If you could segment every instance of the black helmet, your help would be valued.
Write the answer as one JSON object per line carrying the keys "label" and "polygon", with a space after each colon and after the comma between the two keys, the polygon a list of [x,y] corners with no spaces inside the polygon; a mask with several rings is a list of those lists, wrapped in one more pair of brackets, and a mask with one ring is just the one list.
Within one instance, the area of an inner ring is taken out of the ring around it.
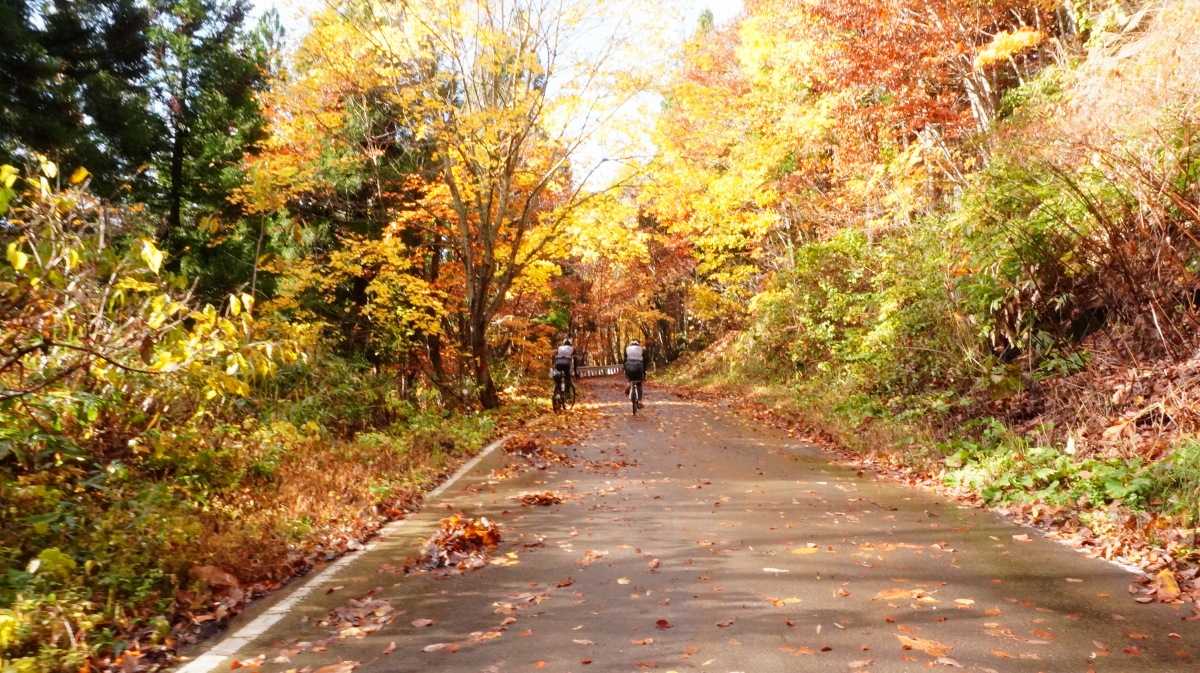
{"label": "black helmet", "polygon": [[570,338],[565,338],[562,343],[562,345],[567,346],[571,346],[572,342]]}

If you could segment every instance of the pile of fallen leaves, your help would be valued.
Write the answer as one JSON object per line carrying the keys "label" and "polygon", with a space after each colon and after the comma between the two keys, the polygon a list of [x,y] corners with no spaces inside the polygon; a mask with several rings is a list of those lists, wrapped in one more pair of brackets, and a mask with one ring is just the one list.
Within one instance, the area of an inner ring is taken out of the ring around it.
{"label": "pile of fallen leaves", "polygon": [[524,493],[517,497],[523,506],[547,506],[555,504],[560,504],[566,500],[565,496],[555,491],[544,491],[546,492]]}
{"label": "pile of fallen leaves", "polygon": [[327,617],[316,624],[321,627],[331,627],[339,640],[350,638],[362,638],[381,629],[396,620],[396,611],[390,603],[374,597],[380,589],[374,589],[362,598],[349,600],[346,605],[331,609]]}
{"label": "pile of fallen leaves", "polygon": [[[555,465],[569,466],[573,464],[568,456],[553,449],[548,439],[544,435],[530,434],[522,434],[513,437],[505,443],[504,450],[508,456],[521,459],[528,465],[536,469],[543,470]],[[513,466],[508,465],[515,473],[520,471]]]}
{"label": "pile of fallen leaves", "polygon": [[437,531],[422,545],[419,556],[412,566],[413,569],[427,571],[442,568],[456,568],[462,570],[481,568],[487,564],[488,554],[497,547],[501,539],[500,531],[498,525],[485,517],[471,518],[464,515],[453,515],[442,520]]}

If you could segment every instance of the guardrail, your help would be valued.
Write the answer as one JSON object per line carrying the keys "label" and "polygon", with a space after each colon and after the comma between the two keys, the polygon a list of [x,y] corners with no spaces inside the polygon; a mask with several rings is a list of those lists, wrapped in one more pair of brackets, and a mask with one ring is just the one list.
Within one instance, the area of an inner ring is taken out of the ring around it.
{"label": "guardrail", "polygon": [[610,365],[577,367],[576,372],[578,378],[588,378],[614,375],[622,373],[624,367],[619,364]]}

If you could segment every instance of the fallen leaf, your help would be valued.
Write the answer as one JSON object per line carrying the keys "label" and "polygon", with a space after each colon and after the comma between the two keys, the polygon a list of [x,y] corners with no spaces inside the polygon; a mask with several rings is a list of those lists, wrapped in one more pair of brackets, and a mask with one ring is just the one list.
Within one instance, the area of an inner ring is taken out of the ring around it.
{"label": "fallen leaf", "polygon": [[1017,541],[1028,542],[1033,539],[1027,534],[1019,534],[1017,535],[1013,535],[1012,538]]}
{"label": "fallen leaf", "polygon": [[667,629],[672,628],[672,624],[668,621],[664,619],[658,619],[655,624],[657,628],[662,629]]}
{"label": "fallen leaf", "polygon": [[384,655],[388,655],[395,651],[396,648],[396,644],[393,640],[389,645],[383,652]]}
{"label": "fallen leaf", "polygon": [[204,566],[194,566],[187,573],[194,579],[199,580],[207,584],[211,587],[219,587],[240,588],[240,581],[232,574],[215,566],[209,565]]}
{"label": "fallen leaf", "polygon": [[449,645],[446,643],[437,643],[426,646],[422,651],[427,652],[435,652],[446,648]]}
{"label": "fallen leaf", "polygon": [[732,619],[728,619],[717,623],[716,625],[721,628],[725,628],[731,626],[736,620]]}
{"label": "fallen leaf", "polygon": [[1014,655],[1004,651],[997,650],[993,650],[990,652],[994,655],[1002,658],[1013,659],[1015,658]]}
{"label": "fallen leaf", "polygon": [[348,673],[358,667],[360,663],[356,661],[344,661],[339,663],[318,668],[314,673]]}
{"label": "fallen leaf", "polygon": [[872,600],[888,600],[911,599],[921,598],[925,595],[924,591],[917,589],[909,589],[895,588],[882,591],[876,594]]}
{"label": "fallen leaf", "polygon": [[931,640],[901,635],[896,635],[904,649],[913,649],[918,650],[935,657],[945,657],[953,647],[936,642]]}
{"label": "fallen leaf", "polygon": [[863,660],[849,662],[848,667],[852,669],[864,668],[873,664],[875,660],[871,659]]}
{"label": "fallen leaf", "polygon": [[632,639],[630,643],[637,645],[649,645],[654,642],[654,638],[645,638],[643,639]]}
{"label": "fallen leaf", "polygon": [[948,666],[958,668],[963,668],[963,665],[953,659],[948,657],[943,656],[938,658],[936,662]]}
{"label": "fallen leaf", "polygon": [[1171,602],[1176,600],[1180,597],[1182,593],[1173,573],[1168,569],[1163,568],[1156,576],[1156,582],[1157,586],[1155,594],[1156,599],[1161,602]]}
{"label": "fallen leaf", "polygon": [[586,646],[595,645],[594,641],[586,639],[576,639],[571,642],[580,645]]}
{"label": "fallen leaf", "polygon": [[432,626],[435,622],[434,620],[425,618],[421,618],[412,621],[411,624],[413,627],[420,628]]}
{"label": "fallen leaf", "polygon": [[236,660],[231,663],[230,670],[242,668],[256,668],[260,666],[264,663],[266,656],[265,654],[261,654],[255,657],[243,660]]}

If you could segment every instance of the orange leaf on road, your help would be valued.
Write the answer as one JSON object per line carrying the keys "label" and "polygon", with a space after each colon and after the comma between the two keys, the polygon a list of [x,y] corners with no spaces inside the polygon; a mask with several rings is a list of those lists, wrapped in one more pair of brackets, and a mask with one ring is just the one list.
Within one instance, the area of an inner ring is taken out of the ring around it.
{"label": "orange leaf on road", "polygon": [[938,657],[945,657],[954,647],[946,645],[931,640],[901,635],[896,635],[904,649],[913,649],[921,651],[931,656]]}
{"label": "orange leaf on road", "polygon": [[1182,593],[1173,573],[1168,569],[1163,569],[1157,574],[1156,579],[1157,587],[1155,597],[1159,602],[1171,602],[1176,600],[1180,597]]}

